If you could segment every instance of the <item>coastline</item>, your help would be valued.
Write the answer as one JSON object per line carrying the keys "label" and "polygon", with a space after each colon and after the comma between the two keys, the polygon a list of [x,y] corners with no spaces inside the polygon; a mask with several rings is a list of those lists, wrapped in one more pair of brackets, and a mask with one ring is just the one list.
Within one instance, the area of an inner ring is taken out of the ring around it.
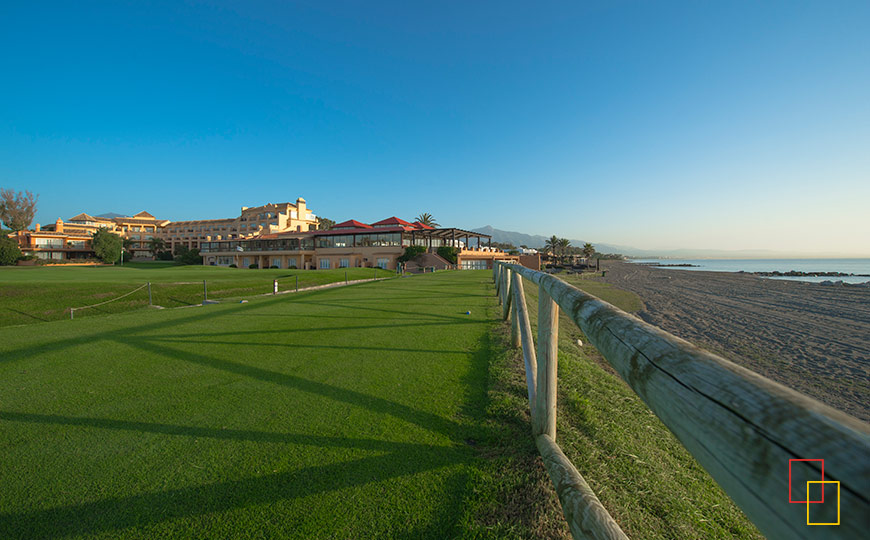
{"label": "coastline", "polygon": [[635,315],[656,326],[866,422],[870,421],[870,287],[832,287],[810,282],[768,279],[745,273],[694,271],[655,267],[614,261],[601,262],[608,273],[601,280],[621,289],[632,291],[643,299],[645,308]]}

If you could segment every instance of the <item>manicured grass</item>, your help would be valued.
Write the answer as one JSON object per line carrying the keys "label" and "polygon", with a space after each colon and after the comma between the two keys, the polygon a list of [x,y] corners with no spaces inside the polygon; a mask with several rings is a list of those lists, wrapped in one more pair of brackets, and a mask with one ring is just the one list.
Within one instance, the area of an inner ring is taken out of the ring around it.
{"label": "manicured grass", "polygon": [[557,277],[576,287],[613,305],[629,313],[634,313],[642,310],[643,306],[642,299],[635,293],[616,288],[611,284],[595,280],[600,274],[598,273],[593,274],[559,274]]}
{"label": "manicured grass", "polygon": [[[559,341],[557,438],[560,445],[629,537],[649,539],[708,538],[764,538],[689,453],[607,363],[574,322],[562,313],[559,326]],[[640,309],[634,294],[586,279],[566,275],[567,281],[623,309]],[[524,284],[528,306],[537,306],[537,286],[526,280]],[[524,377],[519,376],[512,392],[527,401]],[[537,309],[530,309],[530,319],[535,332],[537,324]],[[522,358],[515,352],[514,363],[517,371],[522,369]]]}
{"label": "manicured grass", "polygon": [[494,304],[485,272],[449,272],[255,300],[245,303],[135,313],[0,329],[0,479],[0,538],[110,537],[315,538],[439,538],[512,535],[507,525],[476,523],[475,514],[490,494],[478,492],[477,483],[488,463],[474,446],[488,437],[483,421]]}
{"label": "manicured grass", "polygon": [[[207,281],[208,299],[225,299],[271,293],[274,279],[279,280],[279,290],[294,290],[297,278],[300,289],[345,280],[345,271],[349,280],[394,276],[395,272],[369,268],[357,268],[325,270],[236,269],[223,267],[201,266],[176,266],[171,263],[128,263],[123,267],[0,267],[0,326],[28,324],[69,318],[69,308],[92,305],[116,298],[140,287],[147,282],[152,282],[152,301],[156,306],[173,307],[198,304],[203,301],[203,280]],[[145,308],[149,305],[147,288],[126,297],[104,305],[74,312],[76,318],[90,317]]]}
{"label": "manicured grass", "polygon": [[[488,271],[463,271],[422,275],[332,289],[175,310],[150,310],[0,329],[0,538],[570,538],[562,514],[532,439],[522,364],[518,351],[509,349]],[[568,320],[561,321],[558,441],[617,519],[634,538],[759,538],[750,524],[651,413],[615,375],[603,368],[594,349],[575,346],[580,333]],[[536,306],[536,287],[526,282],[530,306]]]}

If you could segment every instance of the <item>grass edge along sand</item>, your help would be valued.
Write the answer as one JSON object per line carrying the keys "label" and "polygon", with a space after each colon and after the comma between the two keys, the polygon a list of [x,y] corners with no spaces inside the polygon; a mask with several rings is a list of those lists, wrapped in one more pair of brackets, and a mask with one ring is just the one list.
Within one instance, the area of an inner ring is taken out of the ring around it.
{"label": "grass edge along sand", "polygon": [[[715,538],[764,538],[742,512],[643,402],[615,372],[572,320],[560,312],[557,420],[557,442],[629,537],[650,539]],[[491,390],[490,410],[504,421],[522,414],[528,424],[526,437],[531,441],[527,393],[521,349],[510,349],[508,337],[509,323],[502,323],[500,332],[499,346],[509,351],[506,361],[512,366],[494,386],[503,390]],[[575,278],[566,281],[626,311],[638,311],[643,304],[636,294],[586,279]],[[524,280],[527,305],[537,307],[537,285]],[[537,309],[530,309],[530,319],[535,337],[537,326]]]}

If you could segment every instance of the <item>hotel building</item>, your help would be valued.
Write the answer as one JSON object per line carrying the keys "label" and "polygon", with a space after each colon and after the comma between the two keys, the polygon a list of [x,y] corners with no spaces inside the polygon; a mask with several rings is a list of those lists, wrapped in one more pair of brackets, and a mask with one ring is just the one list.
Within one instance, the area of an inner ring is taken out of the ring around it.
{"label": "hotel building", "polygon": [[317,228],[317,217],[307,206],[305,200],[300,197],[293,203],[268,204],[256,207],[242,207],[239,217],[234,218],[169,222],[158,231],[158,236],[164,240],[168,249],[174,252],[177,246],[184,245],[191,249],[200,248],[203,243],[226,240],[235,240],[290,231],[297,232],[307,232]]}
{"label": "hotel building", "polygon": [[462,269],[491,268],[493,260],[519,261],[517,257],[482,244],[482,239],[491,240],[488,235],[455,228],[437,228],[392,217],[370,224],[354,220],[344,221],[327,230],[318,230],[318,220],[301,197],[294,203],[268,204],[256,207],[243,207],[237,218],[169,222],[143,211],[131,217],[95,217],[82,212],[65,223],[59,218],[54,225],[42,228],[37,224],[34,231],[23,231],[9,235],[17,239],[22,252],[51,260],[95,258],[90,239],[98,229],[105,229],[129,240],[128,250],[137,259],[154,258],[149,248],[152,237],[164,240],[167,249],[173,252],[180,245],[200,250],[206,265],[267,268],[324,269],[354,267],[397,268],[397,260],[408,246],[425,246],[426,253],[407,266],[445,268],[453,265],[436,254],[437,248],[448,245],[457,248],[457,267]]}

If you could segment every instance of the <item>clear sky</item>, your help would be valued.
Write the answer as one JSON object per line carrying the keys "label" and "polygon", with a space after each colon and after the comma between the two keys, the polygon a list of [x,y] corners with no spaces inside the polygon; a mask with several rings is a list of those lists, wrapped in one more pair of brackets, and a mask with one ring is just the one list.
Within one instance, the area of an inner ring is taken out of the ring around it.
{"label": "clear sky", "polygon": [[841,254],[870,256],[870,2],[813,1],[459,2],[120,2],[2,2],[0,18],[0,186],[39,193],[39,222],[86,213],[147,211],[166,220],[238,216],[239,207],[306,198],[315,213],[334,219],[376,220],[392,215],[408,218],[430,211],[442,225],[469,228],[490,224],[497,228],[647,248],[771,249],[798,253],[820,249]]}

